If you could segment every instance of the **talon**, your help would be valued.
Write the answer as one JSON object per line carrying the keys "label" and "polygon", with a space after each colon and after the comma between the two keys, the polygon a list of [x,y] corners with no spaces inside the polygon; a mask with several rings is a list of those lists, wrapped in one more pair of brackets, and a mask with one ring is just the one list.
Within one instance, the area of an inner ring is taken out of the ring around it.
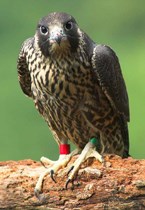
{"label": "talon", "polygon": [[68,179],[65,186],[66,191],[68,188],[69,183],[71,182],[71,179]]}
{"label": "talon", "polygon": [[42,192],[37,189],[35,189],[34,192],[35,195],[41,203],[44,203],[46,200],[45,196],[42,194],[40,193]]}
{"label": "talon", "polygon": [[40,163],[46,168],[47,168],[44,163],[40,160]]}
{"label": "talon", "polygon": [[50,176],[52,180],[56,183],[57,183],[54,177],[54,170],[51,170],[50,172]]}
{"label": "talon", "polygon": [[75,167],[73,166],[72,165],[67,174],[67,177],[73,169]]}
{"label": "talon", "polygon": [[65,188],[67,191],[69,183],[73,184],[72,185],[71,190],[75,189],[74,188],[74,180],[69,178],[66,183]]}
{"label": "talon", "polygon": [[[51,178],[56,184],[56,181],[54,177],[56,172],[61,168],[65,167],[70,160],[72,156],[76,155],[78,152],[78,150],[74,150],[72,153],[68,154],[60,154],[59,159],[56,161],[51,161],[51,160],[44,157],[41,158],[41,162],[43,166],[47,169],[42,173],[41,173],[38,180],[36,184],[35,190],[35,194],[38,199],[40,200],[38,201],[45,202],[45,197],[41,194],[42,190],[41,192],[43,186],[43,182],[46,175],[47,176],[49,173]],[[70,181],[69,180],[67,184],[66,182],[66,189],[68,185]],[[49,165],[51,165],[47,167],[46,168],[45,163]],[[73,169],[72,167],[70,171]],[[68,152],[67,150],[66,152]]]}

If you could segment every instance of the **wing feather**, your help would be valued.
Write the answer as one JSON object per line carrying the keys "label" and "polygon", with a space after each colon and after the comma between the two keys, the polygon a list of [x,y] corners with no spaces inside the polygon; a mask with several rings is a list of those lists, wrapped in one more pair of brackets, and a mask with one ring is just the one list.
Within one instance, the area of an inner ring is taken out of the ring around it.
{"label": "wing feather", "polygon": [[21,88],[24,93],[25,94],[30,97],[32,97],[31,84],[31,80],[30,73],[28,69],[28,66],[26,57],[28,53],[28,49],[32,46],[33,40],[33,38],[30,38],[26,40],[22,45],[19,55],[17,64],[18,74],[19,81]]}
{"label": "wing feather", "polygon": [[109,100],[111,104],[117,111],[123,115],[128,122],[130,117],[129,114],[129,103],[127,91],[126,87],[121,70],[120,66],[119,61],[115,53],[110,47],[103,45],[96,45],[94,48],[92,59],[92,63],[93,69],[96,75],[100,85],[106,96]]}

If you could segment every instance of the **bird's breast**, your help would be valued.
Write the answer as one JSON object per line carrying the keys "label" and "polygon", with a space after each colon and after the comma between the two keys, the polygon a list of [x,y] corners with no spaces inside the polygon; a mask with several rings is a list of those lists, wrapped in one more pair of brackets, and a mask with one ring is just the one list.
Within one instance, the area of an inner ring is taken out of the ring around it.
{"label": "bird's breast", "polygon": [[51,99],[55,98],[71,104],[75,103],[84,96],[85,89],[88,85],[87,84],[88,81],[90,81],[90,73],[89,69],[84,68],[83,65],[81,65],[77,62],[69,60],[65,59],[67,60],[60,60],[62,61],[54,60],[46,60],[42,62],[37,62],[34,66],[36,67],[34,68],[31,67],[32,90],[34,94],[35,97],[37,97],[42,100],[48,100],[49,96]]}

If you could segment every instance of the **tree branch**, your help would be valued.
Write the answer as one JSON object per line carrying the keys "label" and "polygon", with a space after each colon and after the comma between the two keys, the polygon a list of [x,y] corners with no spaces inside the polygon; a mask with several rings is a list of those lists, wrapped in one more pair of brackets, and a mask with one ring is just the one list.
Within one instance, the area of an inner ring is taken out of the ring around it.
{"label": "tree branch", "polygon": [[[45,196],[45,200],[41,203],[34,195],[34,188],[40,174],[42,172],[46,169],[38,162],[30,160],[0,162],[0,209],[56,209],[63,209],[67,210],[72,209],[80,209],[84,210],[91,209],[117,210],[128,209],[145,209],[145,160],[136,160],[131,158],[123,159],[117,156],[106,156],[105,158],[106,162],[104,166],[93,159],[89,162],[87,161],[81,168],[74,184],[74,190],[69,184],[69,189],[65,190],[64,188],[67,177],[63,172],[67,170],[65,169],[60,170],[56,177],[57,183],[54,183],[49,176],[46,177],[43,184],[43,192]],[[75,156],[71,161],[68,167],[74,162]]]}

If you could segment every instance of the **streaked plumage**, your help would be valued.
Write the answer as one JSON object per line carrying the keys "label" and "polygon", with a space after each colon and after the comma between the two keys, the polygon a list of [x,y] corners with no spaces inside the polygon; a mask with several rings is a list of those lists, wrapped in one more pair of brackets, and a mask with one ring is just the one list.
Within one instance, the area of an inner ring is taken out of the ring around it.
{"label": "streaked plumage", "polygon": [[62,13],[51,13],[39,21],[35,36],[26,40],[23,45],[20,52],[18,62],[18,69],[19,81],[23,92],[34,100],[35,106],[48,124],[58,144],[66,142],[69,138],[78,148],[83,149],[91,137],[97,137],[99,140],[99,146],[96,150],[100,153],[112,153],[117,154],[123,157],[127,157],[129,152],[129,144],[127,123],[129,120],[129,106],[126,88],[118,59],[114,51],[109,47],[105,45],[95,44],[78,26],[74,18],[68,14]]}

